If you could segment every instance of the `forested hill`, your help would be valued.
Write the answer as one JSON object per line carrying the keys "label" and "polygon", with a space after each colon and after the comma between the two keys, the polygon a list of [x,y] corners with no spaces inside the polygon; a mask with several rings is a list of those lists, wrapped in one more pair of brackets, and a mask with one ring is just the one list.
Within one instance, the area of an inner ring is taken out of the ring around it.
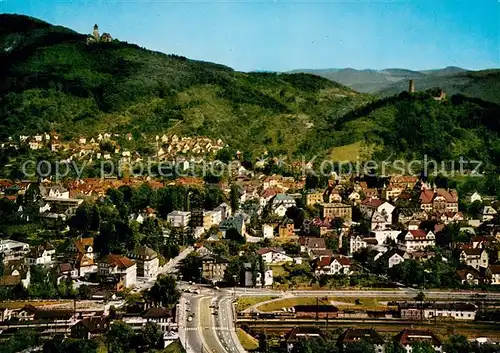
{"label": "forested hill", "polygon": [[[99,132],[132,133],[135,141],[143,141],[159,134],[201,135],[222,139],[235,149],[252,152],[256,155],[266,150],[274,154],[331,156],[335,159],[356,160],[358,156],[388,158],[402,157],[411,158],[425,154],[438,159],[449,159],[461,156],[480,159],[500,166],[499,120],[500,108],[497,104],[450,93],[445,101],[434,101],[435,92],[421,92],[410,96],[404,93],[381,99],[354,91],[338,83],[310,74],[242,73],[225,66],[152,51],[116,39],[109,43],[86,43],[87,35],[31,18],[17,15],[0,15],[0,139],[55,130],[65,139],[94,136]],[[488,78],[488,90],[498,83],[494,75]]]}
{"label": "forested hill", "polygon": [[371,100],[370,96],[358,93],[342,85],[313,75],[302,74],[246,73],[237,72],[225,66],[151,51],[115,39],[110,43],[85,44],[87,36],[62,27],[52,25],[29,17],[14,15],[0,15],[0,138],[55,130],[66,139],[105,131],[117,133],[132,132],[136,139],[168,132],[186,135],[204,135],[215,138],[222,138],[234,147],[253,150],[266,149],[278,153],[292,153],[303,142],[307,132],[331,118]]}
{"label": "forested hill", "polygon": [[319,133],[309,139],[316,141],[314,145],[308,147],[313,149],[320,145],[347,145],[355,143],[361,143],[366,146],[373,146],[373,156],[380,160],[402,158],[406,160],[419,159],[424,155],[439,161],[450,160],[458,161],[461,156],[467,159],[479,160],[487,164],[500,165],[500,105],[479,99],[456,95],[442,101],[435,101],[436,91],[430,90],[410,95],[406,91],[396,96],[377,100],[346,114],[330,125],[331,134]]}

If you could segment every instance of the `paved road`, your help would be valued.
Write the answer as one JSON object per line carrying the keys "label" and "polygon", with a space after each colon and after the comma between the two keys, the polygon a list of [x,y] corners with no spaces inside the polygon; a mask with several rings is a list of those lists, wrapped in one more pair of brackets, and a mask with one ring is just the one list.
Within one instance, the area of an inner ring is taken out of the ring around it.
{"label": "paved road", "polygon": [[[200,352],[205,353],[246,353],[236,335],[232,302],[234,296],[263,296],[294,297],[309,296],[362,297],[413,298],[420,290],[409,289],[357,291],[351,290],[293,291],[278,291],[267,289],[253,289],[241,288],[217,290],[202,287],[200,294],[192,294],[184,293],[183,298],[190,301],[190,311],[195,313],[194,319],[190,322],[186,320],[187,316],[182,316],[179,324],[182,328],[179,334],[188,353]],[[460,300],[478,299],[477,294],[471,291],[424,291],[427,298],[437,300],[453,299]],[[500,300],[500,293],[486,293],[488,299]],[[218,309],[218,315],[213,315],[212,304]]]}
{"label": "paved road", "polygon": [[[189,246],[181,252],[178,256],[174,258],[169,260],[166,264],[158,269],[158,275],[167,274],[171,274],[176,272],[179,264],[186,256],[194,250],[194,247]],[[146,280],[142,278],[138,278],[137,281],[136,288],[133,290],[137,292],[148,290],[155,284],[156,278],[150,279],[151,280]]]}

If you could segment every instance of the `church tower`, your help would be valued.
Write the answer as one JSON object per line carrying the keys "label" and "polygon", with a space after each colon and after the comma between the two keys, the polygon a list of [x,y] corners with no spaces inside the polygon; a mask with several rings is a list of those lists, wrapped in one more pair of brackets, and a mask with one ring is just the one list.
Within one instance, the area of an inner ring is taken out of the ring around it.
{"label": "church tower", "polygon": [[95,24],[94,27],[93,32],[93,36],[96,42],[98,42],[100,38],[99,35],[99,29],[97,24]]}

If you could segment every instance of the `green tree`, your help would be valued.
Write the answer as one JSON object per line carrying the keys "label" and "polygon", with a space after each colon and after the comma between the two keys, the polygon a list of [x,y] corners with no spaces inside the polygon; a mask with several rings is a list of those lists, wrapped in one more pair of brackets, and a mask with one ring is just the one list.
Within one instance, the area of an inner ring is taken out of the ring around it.
{"label": "green tree", "polygon": [[163,338],[163,332],[158,324],[152,322],[148,322],[141,330],[141,334],[143,342],[150,348],[160,348]]}
{"label": "green tree", "polygon": [[413,345],[412,348],[412,353],[435,353],[435,351],[431,343],[423,341],[422,342],[418,342]]}
{"label": "green tree", "polygon": [[110,329],[107,334],[108,343],[114,353],[128,353],[133,351],[133,343],[135,338],[135,334],[133,328],[129,325],[126,324],[121,321],[116,321],[111,325]]}
{"label": "green tree", "polygon": [[470,348],[470,344],[465,336],[461,335],[456,335],[452,334],[445,343],[444,346],[444,351],[448,353],[466,353],[470,352],[471,346]]}
{"label": "green tree", "polygon": [[361,341],[356,342],[347,344],[344,350],[343,349],[343,353],[375,353],[375,349],[374,345],[366,341],[361,340]]}
{"label": "green tree", "polygon": [[179,300],[180,296],[180,292],[176,288],[176,281],[174,277],[170,276],[166,276],[158,279],[150,290],[146,294],[146,298],[150,301],[155,304],[159,304],[165,307],[170,307],[175,304]]}
{"label": "green tree", "polygon": [[202,263],[201,258],[194,252],[187,255],[185,259],[182,261],[181,272],[184,280],[189,281],[194,281],[198,282],[201,278],[201,271]]}
{"label": "green tree", "polygon": [[240,195],[240,191],[238,185],[234,184],[232,184],[230,188],[230,205],[233,212],[233,213],[237,211],[239,209]]}

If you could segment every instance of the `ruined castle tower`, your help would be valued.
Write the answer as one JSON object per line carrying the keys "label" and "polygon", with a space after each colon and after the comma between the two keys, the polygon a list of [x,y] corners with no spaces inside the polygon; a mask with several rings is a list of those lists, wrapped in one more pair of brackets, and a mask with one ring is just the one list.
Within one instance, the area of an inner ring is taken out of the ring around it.
{"label": "ruined castle tower", "polygon": [[409,81],[409,87],[408,92],[410,93],[414,93],[415,91],[415,86],[414,81],[415,80],[411,79]]}
{"label": "ruined castle tower", "polygon": [[100,37],[99,36],[99,29],[97,24],[95,24],[94,27],[93,32],[93,36],[96,42],[99,41]]}

